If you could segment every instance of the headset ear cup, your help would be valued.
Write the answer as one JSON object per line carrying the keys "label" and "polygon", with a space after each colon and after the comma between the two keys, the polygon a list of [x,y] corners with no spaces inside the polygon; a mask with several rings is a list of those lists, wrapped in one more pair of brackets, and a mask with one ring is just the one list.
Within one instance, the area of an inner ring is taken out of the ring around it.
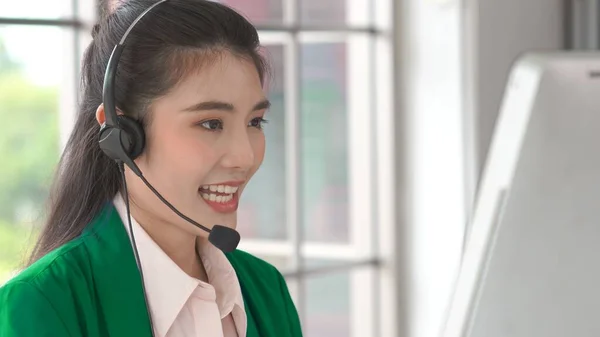
{"label": "headset ear cup", "polygon": [[139,156],[143,152],[145,144],[145,134],[142,125],[138,122],[132,118],[124,115],[118,115],[118,123],[120,127],[124,130],[128,137],[130,145],[128,151],[129,157],[133,160]]}

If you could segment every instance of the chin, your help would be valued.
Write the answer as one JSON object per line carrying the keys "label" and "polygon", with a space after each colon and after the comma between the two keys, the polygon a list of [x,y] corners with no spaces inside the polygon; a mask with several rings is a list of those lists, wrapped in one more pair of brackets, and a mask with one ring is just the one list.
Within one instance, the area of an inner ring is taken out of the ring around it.
{"label": "chin", "polygon": [[215,225],[219,225],[234,229],[236,229],[237,225],[237,217],[235,213],[234,214],[222,215],[224,214],[219,214],[214,218],[212,218],[216,221],[207,224],[209,228]]}

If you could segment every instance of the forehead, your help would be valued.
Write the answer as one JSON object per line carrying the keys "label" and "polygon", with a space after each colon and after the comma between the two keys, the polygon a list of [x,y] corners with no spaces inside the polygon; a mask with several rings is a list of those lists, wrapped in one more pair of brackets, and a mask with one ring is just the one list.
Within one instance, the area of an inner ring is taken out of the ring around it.
{"label": "forehead", "polygon": [[255,65],[251,60],[233,55],[228,52],[223,52],[194,67],[185,75],[186,77],[176,85],[164,99],[188,103],[192,100],[194,101],[203,100],[217,100],[231,103],[235,106],[240,105],[240,109],[247,105],[252,105],[264,98],[264,94],[258,71]]}

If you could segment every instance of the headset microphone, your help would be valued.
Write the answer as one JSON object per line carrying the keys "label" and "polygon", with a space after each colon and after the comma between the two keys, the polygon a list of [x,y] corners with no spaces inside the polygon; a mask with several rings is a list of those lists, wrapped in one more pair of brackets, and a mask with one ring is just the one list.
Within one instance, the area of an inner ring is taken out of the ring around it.
{"label": "headset microphone", "polygon": [[[99,133],[99,145],[103,152],[119,164],[123,163],[129,167],[163,203],[179,216],[190,223],[209,233],[209,241],[216,247],[224,252],[229,252],[235,250],[240,240],[240,234],[233,229],[225,226],[215,225],[210,229],[189,218],[180,212],[163,197],[146,179],[134,161],[144,150],[145,140],[145,135],[142,125],[137,121],[127,116],[117,114],[116,107],[115,89],[114,85],[119,59],[123,51],[125,41],[130,32],[140,19],[153,8],[168,0],[161,0],[152,5],[136,18],[127,30],[120,41],[114,48],[107,65],[103,87],[103,101],[106,121],[102,126]],[[127,197],[125,203],[129,202]]]}

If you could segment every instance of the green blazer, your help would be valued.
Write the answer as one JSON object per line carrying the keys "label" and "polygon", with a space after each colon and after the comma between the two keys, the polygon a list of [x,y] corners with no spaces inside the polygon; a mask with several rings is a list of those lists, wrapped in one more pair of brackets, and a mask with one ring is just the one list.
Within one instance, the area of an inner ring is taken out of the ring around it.
{"label": "green blazer", "polygon": [[[143,293],[141,280],[127,233],[114,206],[110,202],[79,237],[43,257],[0,288],[0,337],[151,337],[151,331]],[[242,251],[237,250],[226,255],[236,272],[241,286],[247,318],[247,337],[302,337],[298,315],[282,275],[271,265]]]}

